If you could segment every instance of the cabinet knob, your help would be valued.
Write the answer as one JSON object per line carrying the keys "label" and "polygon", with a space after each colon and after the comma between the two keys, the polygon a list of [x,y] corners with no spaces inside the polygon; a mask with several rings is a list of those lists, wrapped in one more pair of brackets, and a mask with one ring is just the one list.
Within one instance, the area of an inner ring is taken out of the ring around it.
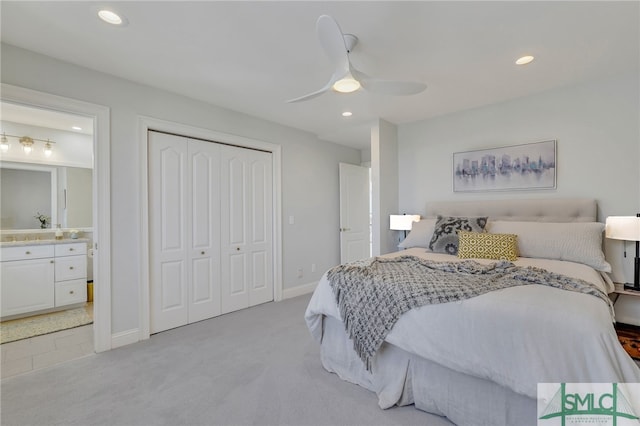
{"label": "cabinet knob", "polygon": [[50,260],[50,263],[53,264],[54,262],[54,260]]}
{"label": "cabinet knob", "polygon": [[74,292],[75,291],[71,290],[70,289],[69,294],[74,294]]}
{"label": "cabinet knob", "polygon": [[69,248],[69,251],[74,251],[74,248]]}
{"label": "cabinet knob", "polygon": [[240,247],[237,247],[236,250],[239,251],[240,251]]}
{"label": "cabinet knob", "polygon": [[32,253],[30,251],[26,251],[25,253],[26,255],[30,255]]}
{"label": "cabinet knob", "polygon": [[75,268],[72,266],[70,266],[69,269],[72,270]]}
{"label": "cabinet knob", "polygon": [[201,251],[201,255],[204,255],[205,253],[205,251]]}

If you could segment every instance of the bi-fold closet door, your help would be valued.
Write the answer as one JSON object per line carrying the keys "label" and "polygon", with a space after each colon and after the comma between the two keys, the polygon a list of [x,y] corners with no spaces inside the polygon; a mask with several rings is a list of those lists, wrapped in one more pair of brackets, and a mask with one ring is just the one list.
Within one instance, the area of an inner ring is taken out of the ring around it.
{"label": "bi-fold closet door", "polygon": [[272,233],[272,165],[270,153],[150,131],[148,147],[149,170],[150,262],[150,290],[151,334],[273,300]]}

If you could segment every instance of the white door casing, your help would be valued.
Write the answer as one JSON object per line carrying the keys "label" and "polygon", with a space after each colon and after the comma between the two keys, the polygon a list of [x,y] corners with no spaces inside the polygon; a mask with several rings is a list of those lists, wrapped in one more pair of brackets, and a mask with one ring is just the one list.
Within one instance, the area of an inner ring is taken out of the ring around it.
{"label": "white door casing", "polygon": [[340,183],[340,232],[341,264],[369,257],[371,254],[370,250],[369,187],[369,168],[343,163],[339,163]]}
{"label": "white door casing", "polygon": [[0,92],[3,101],[13,102],[37,108],[42,108],[91,117],[93,121],[93,150],[94,154],[92,183],[93,187],[93,198],[92,203],[93,245],[94,255],[93,259],[94,299],[93,313],[94,317],[94,349],[98,352],[106,351],[113,347],[111,300],[111,229],[110,152],[111,148],[110,127],[110,109],[105,106],[2,83]]}

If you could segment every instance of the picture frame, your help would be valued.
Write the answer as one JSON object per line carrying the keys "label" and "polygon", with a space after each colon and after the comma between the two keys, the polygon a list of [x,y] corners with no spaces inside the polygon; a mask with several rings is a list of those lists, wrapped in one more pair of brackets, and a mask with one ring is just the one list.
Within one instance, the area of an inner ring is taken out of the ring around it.
{"label": "picture frame", "polygon": [[537,142],[486,149],[453,153],[453,192],[462,192],[506,191],[515,190],[551,190],[556,189],[557,164],[556,159],[556,139]]}

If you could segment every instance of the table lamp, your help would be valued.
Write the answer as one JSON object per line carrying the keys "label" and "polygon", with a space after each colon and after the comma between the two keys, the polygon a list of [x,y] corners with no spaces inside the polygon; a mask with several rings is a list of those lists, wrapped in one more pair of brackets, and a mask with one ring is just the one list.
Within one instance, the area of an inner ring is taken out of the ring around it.
{"label": "table lamp", "polygon": [[413,222],[416,222],[420,220],[420,215],[408,215],[390,215],[390,230],[400,230],[404,231],[405,239],[407,235],[407,231],[411,231]]}
{"label": "table lamp", "polygon": [[625,290],[640,291],[640,212],[635,216],[613,216],[607,217],[605,227],[605,234],[606,238],[628,241],[635,241],[635,245],[636,251],[634,261],[634,279],[633,284],[624,284]]}

